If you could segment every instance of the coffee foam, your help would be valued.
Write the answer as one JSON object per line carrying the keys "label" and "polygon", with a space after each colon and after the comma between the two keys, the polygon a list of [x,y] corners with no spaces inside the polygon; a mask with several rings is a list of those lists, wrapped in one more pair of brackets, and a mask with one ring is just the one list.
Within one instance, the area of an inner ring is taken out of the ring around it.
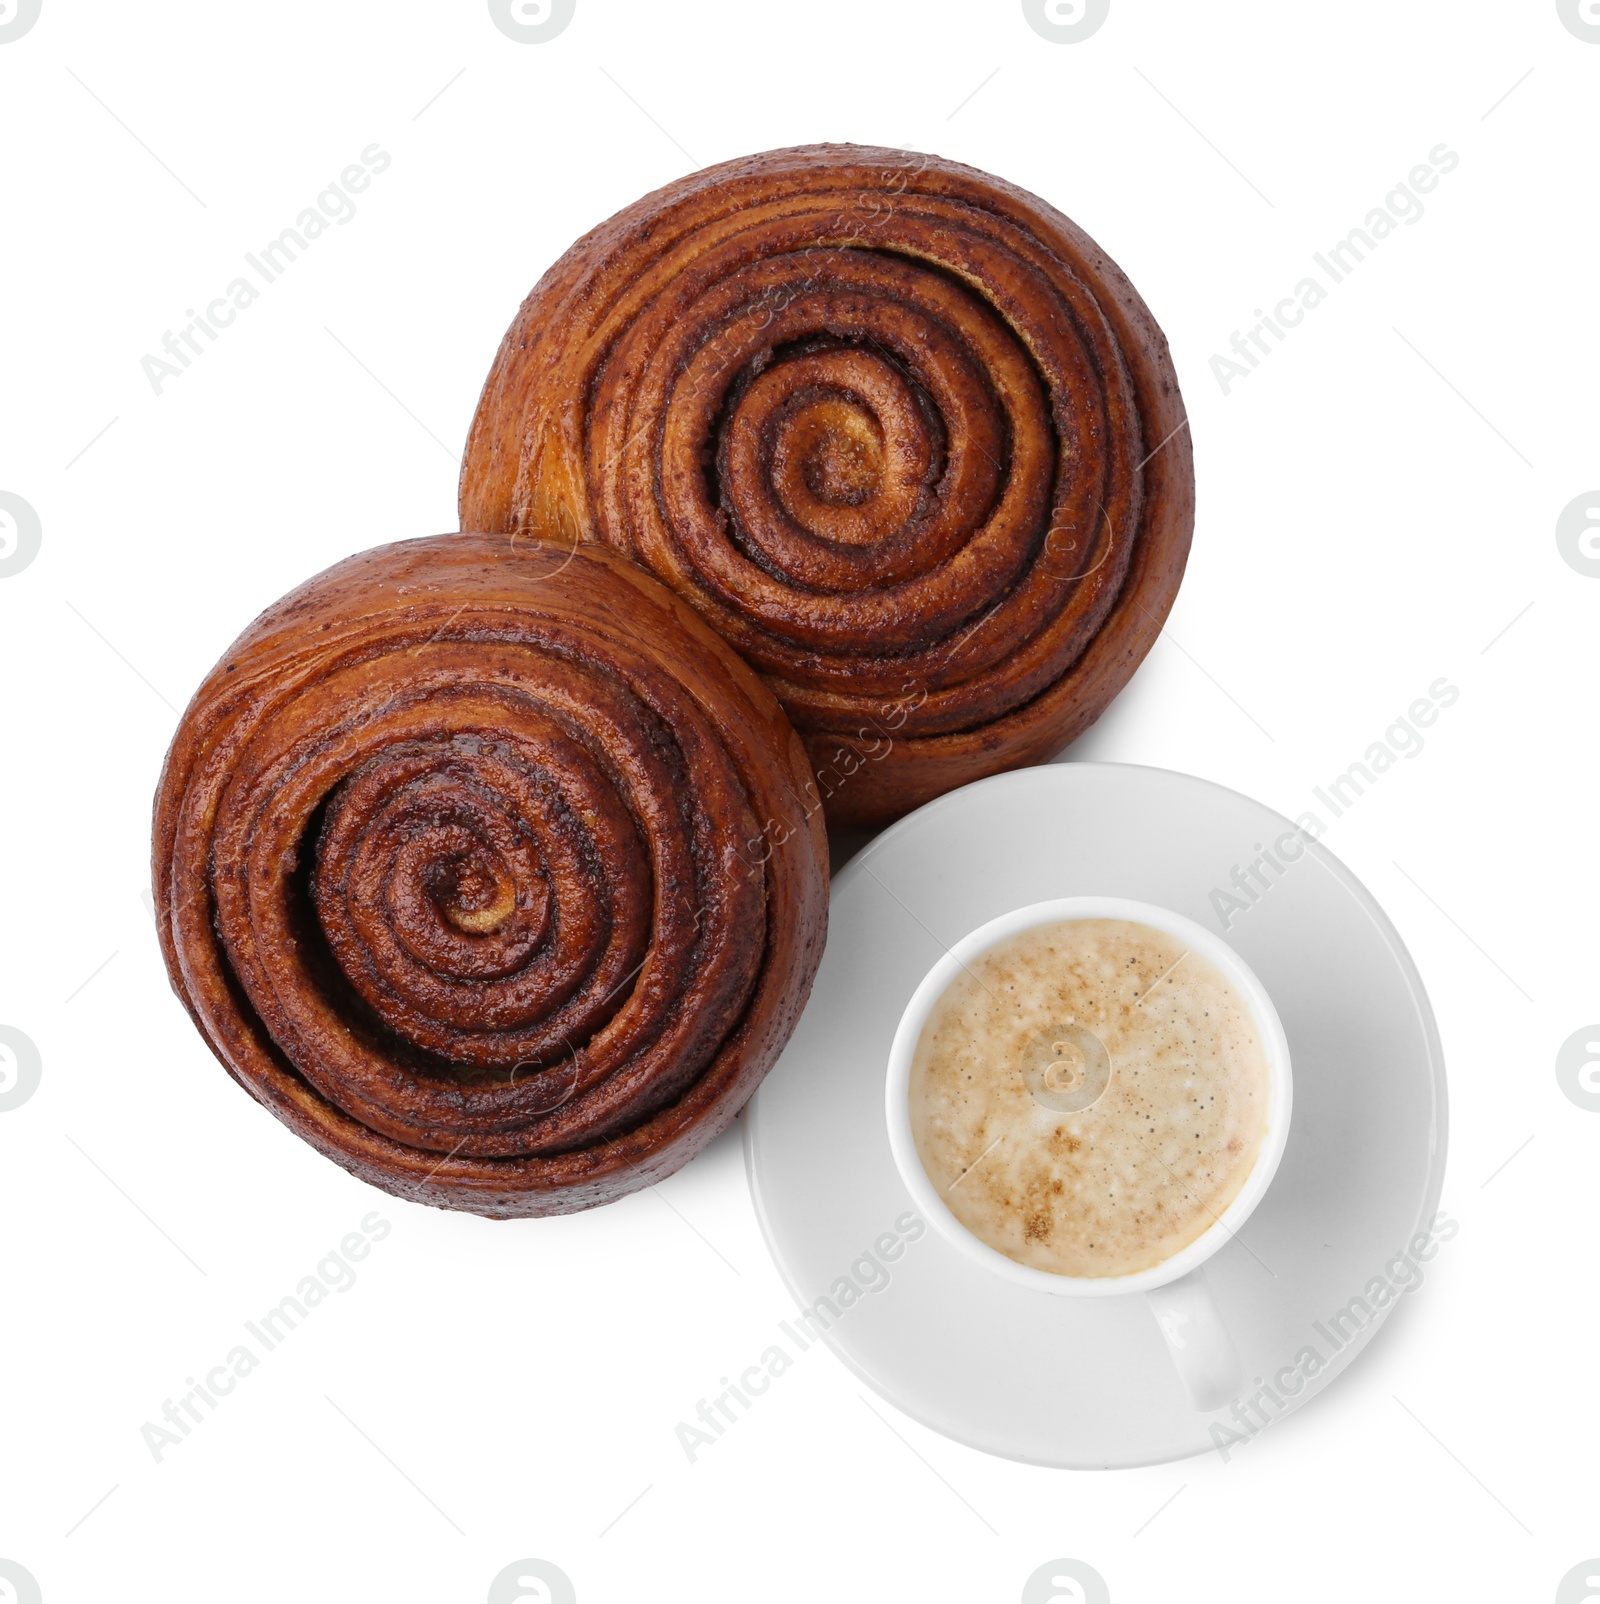
{"label": "coffee foam", "polygon": [[1150,926],[1114,919],[1084,919],[1037,926],[1008,938],[972,962],[939,998],[924,1025],[910,1072],[909,1105],[914,1142],[928,1176],[956,1217],[981,1240],[1019,1263],[1065,1276],[1125,1276],[1160,1264],[1201,1236],[1236,1197],[1256,1162],[1268,1125],[1271,1067],[1249,1006],[1219,969],[1175,938]]}

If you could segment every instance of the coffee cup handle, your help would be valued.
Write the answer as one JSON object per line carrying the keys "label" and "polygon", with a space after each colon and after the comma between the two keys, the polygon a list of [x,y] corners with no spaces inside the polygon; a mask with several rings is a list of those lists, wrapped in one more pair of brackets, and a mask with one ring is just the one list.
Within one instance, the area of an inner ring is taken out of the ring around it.
{"label": "coffee cup handle", "polygon": [[1242,1378],[1242,1362],[1232,1338],[1218,1310],[1202,1268],[1197,1269],[1145,1294],[1186,1392],[1195,1409],[1206,1413],[1220,1408],[1238,1395]]}

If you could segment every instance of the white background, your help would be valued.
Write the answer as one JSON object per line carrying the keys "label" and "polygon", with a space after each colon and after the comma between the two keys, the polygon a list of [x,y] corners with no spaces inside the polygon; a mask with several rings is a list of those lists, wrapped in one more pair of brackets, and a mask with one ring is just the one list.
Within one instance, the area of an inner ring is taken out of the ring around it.
{"label": "white background", "polygon": [[[1600,1011],[1595,984],[1595,580],[1562,561],[1553,532],[1562,507],[1597,484],[1597,46],[1563,28],[1553,3],[1301,6],[1118,0],[1093,39],[1063,46],[1031,31],[1018,4],[585,0],[559,39],[519,45],[494,28],[483,4],[132,5],[46,0],[38,26],[0,50],[0,168],[4,173],[0,485],[38,510],[43,549],[0,587],[0,672],[5,688],[0,1017],[40,1047],[41,1089],[0,1121],[0,1553],[36,1576],[45,1601],[484,1600],[493,1576],[524,1555],[559,1564],[584,1604],[626,1600],[1017,1599],[1032,1572],[1059,1555],[1094,1565],[1118,1604],[1144,1600],[1551,1599],[1569,1569],[1600,1549],[1595,1503],[1593,1185],[1600,1119],[1561,1095],[1556,1050]],[[402,1204],[357,1183],[294,1139],[225,1077],[168,991],[146,905],[149,802],[178,709],[233,636],[278,594],[359,547],[454,528],[456,457],[491,356],[522,295],[575,236],[639,195],[703,163],[821,138],[907,144],[997,171],[1068,211],[1128,270],[1168,333],[1192,418],[1201,509],[1189,572],[1163,641],[1078,753],[1200,773],[1297,815],[1441,675],[1461,698],[1325,837],[1386,904],[1426,975],[1445,1041],[1453,1106],[1444,1205],[1462,1226],[1368,1352],[1324,1397],[1240,1454],[1110,1475],[1049,1472],[982,1457],[880,1407],[904,1441],[868,1414],[854,1378],[822,1347],[694,1466],[672,1430],[790,1311],[752,1217],[736,1130],[663,1188],[580,1217],[502,1225]],[[139,1433],[374,1208],[393,1224],[348,1292],[332,1297],[159,1466]],[[393,156],[348,224],[333,228],[158,397],[139,364],[374,141]],[[1225,397],[1207,364],[1442,141],[1461,164],[1291,338]]]}

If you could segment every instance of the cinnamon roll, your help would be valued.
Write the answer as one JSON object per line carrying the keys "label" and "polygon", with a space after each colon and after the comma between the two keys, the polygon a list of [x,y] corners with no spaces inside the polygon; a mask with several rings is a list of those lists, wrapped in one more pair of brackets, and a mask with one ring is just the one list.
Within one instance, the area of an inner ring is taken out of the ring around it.
{"label": "cinnamon roll", "polygon": [[168,756],[155,803],[153,880],[161,943],[172,984],[211,1048],[236,1080],[302,1138],[358,1176],[405,1198],[494,1217],[553,1214],[605,1203],[674,1172],[728,1123],[775,1059],[803,1007],[820,954],[826,922],[825,839],[805,808],[806,755],[771,693],[687,607],[635,565],[604,549],[468,534],[390,544],[339,563],[268,609],[232,646],[189,704]]}
{"label": "cinnamon roll", "polygon": [[461,477],[462,526],[508,531],[555,527],[631,556],[687,601],[766,678],[806,742],[830,825],[876,825],[968,780],[1050,756],[1097,719],[1155,641],[1183,573],[1193,522],[1192,456],[1182,401],[1164,338],[1135,289],[1105,253],[1063,214],[1014,186],[952,161],[841,144],[781,150],[712,167],[647,196],[582,238],[539,282],[504,338],[473,422]]}

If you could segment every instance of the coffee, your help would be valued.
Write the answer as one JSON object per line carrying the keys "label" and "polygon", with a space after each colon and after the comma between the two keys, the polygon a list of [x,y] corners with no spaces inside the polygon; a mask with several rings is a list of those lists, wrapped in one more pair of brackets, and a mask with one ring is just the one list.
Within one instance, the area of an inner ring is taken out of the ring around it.
{"label": "coffee", "polygon": [[1201,1236],[1230,1205],[1253,1169],[1269,1122],[1270,1063],[1250,1006],[1220,970],[1175,937],[1145,924],[1096,917],[1039,925],[1009,937],[970,962],[935,1003],[918,1040],[909,1078],[910,1127],[924,1169],[951,1212],[978,1238],[1022,1265],[1073,1277],[1122,1276],[1159,1265]]}

